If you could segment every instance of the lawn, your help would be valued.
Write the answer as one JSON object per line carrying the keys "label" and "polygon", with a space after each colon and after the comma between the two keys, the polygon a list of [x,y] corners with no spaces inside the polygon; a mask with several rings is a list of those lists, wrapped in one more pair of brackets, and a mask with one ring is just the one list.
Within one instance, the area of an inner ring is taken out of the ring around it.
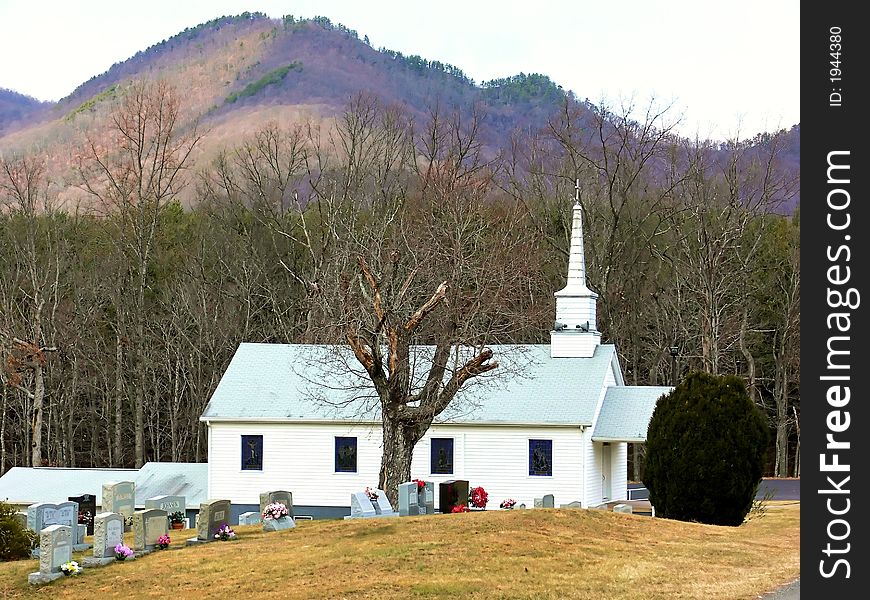
{"label": "lawn", "polygon": [[185,547],[183,540],[195,532],[174,530],[172,547],[131,561],[87,570],[80,576],[64,578],[38,589],[27,585],[27,574],[38,569],[37,560],[0,563],[0,598],[241,598],[360,599],[369,598],[556,599],[751,599],[799,576],[799,503],[770,503],[765,514],[736,529],[588,510],[531,510],[493,511],[424,517],[343,521],[300,521],[294,530],[264,534],[259,526],[237,526],[238,540]]}

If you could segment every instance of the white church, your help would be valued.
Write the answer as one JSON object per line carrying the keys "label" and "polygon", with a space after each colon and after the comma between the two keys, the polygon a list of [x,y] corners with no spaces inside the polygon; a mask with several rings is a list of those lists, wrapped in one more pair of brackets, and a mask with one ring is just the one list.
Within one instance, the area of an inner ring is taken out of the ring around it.
{"label": "white church", "polygon": [[[567,286],[556,293],[556,318],[549,345],[491,346],[494,356],[502,365],[523,364],[517,375],[502,373],[456,397],[453,409],[441,415],[414,449],[411,477],[438,482],[455,479],[467,479],[471,486],[483,486],[489,494],[488,508],[497,508],[502,500],[510,498],[532,507],[534,498],[554,494],[556,506],[579,501],[584,508],[627,498],[627,443],[645,441],[647,427],[657,399],[671,387],[625,386],[615,346],[602,343],[596,324],[596,295],[586,285],[581,206],[574,204]],[[369,400],[370,411],[359,411],[360,402],[339,404],[346,387],[359,394],[359,383],[340,379],[333,369],[317,372],[322,356],[344,352],[343,347],[241,343],[200,419],[208,425],[208,498],[230,498],[235,513],[258,509],[260,491],[279,489],[291,490],[297,515],[336,517],[348,514],[351,494],[377,485],[381,456],[381,426],[375,402]],[[323,396],[335,395],[336,402],[323,402]]]}

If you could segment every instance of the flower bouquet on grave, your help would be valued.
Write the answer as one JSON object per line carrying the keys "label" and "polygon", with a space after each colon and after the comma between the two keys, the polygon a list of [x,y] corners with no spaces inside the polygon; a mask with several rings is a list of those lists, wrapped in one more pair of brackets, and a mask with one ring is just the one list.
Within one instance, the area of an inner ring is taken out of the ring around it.
{"label": "flower bouquet on grave", "polygon": [[67,576],[77,575],[81,574],[82,570],[83,570],[76,561],[70,561],[63,564],[60,567],[62,573]]}
{"label": "flower bouquet on grave", "polygon": [[171,540],[168,534],[162,534],[157,540],[157,545],[159,549],[163,550],[167,549],[170,544]]}
{"label": "flower bouquet on grave", "polygon": [[372,502],[377,502],[379,495],[375,490],[375,489],[368,487],[366,487],[364,491],[364,492],[367,496]]}
{"label": "flower bouquet on grave", "polygon": [[183,511],[179,510],[168,514],[168,518],[173,529],[183,529],[184,520],[185,516]]}
{"label": "flower bouquet on grave", "polygon": [[118,543],[114,548],[115,556],[116,560],[123,561],[130,557],[132,557],[134,553],[130,548],[122,543]]}
{"label": "flower bouquet on grave", "polygon": [[475,508],[481,509],[485,509],[488,501],[488,494],[483,487],[479,486],[471,489],[469,492],[469,496],[468,500],[469,504]]}
{"label": "flower bouquet on grave", "polygon": [[509,510],[513,509],[517,502],[513,499],[507,499],[503,501],[502,501],[500,505],[501,510],[502,509]]}
{"label": "flower bouquet on grave", "polygon": [[90,525],[93,519],[91,512],[86,510],[87,511],[78,511],[78,524],[85,525]]}
{"label": "flower bouquet on grave", "polygon": [[471,512],[471,509],[465,504],[458,504],[460,505],[456,505],[451,509],[451,513],[462,513]]}
{"label": "flower bouquet on grave", "polygon": [[214,538],[223,541],[227,541],[235,539],[236,535],[232,528],[228,524],[224,523],[218,530],[216,534],[215,532]]}
{"label": "flower bouquet on grave", "polygon": [[278,519],[289,516],[289,511],[286,506],[286,505],[280,502],[274,502],[266,506],[262,514],[262,519]]}
{"label": "flower bouquet on grave", "polygon": [[425,481],[420,479],[413,479],[412,482],[416,483],[418,488],[418,493],[422,492],[424,490],[425,486]]}

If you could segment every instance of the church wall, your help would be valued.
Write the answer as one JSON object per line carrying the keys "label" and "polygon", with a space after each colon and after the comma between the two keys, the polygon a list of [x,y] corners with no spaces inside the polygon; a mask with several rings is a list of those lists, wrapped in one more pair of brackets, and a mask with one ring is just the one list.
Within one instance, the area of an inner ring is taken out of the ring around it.
{"label": "church wall", "polygon": [[[259,492],[274,489],[286,489],[293,492],[294,505],[348,507],[351,493],[377,486],[381,455],[381,427],[375,424],[255,423],[235,423],[211,422],[209,436],[209,473],[208,494],[210,498],[227,498],[238,504],[257,504]],[[531,507],[535,498],[554,493],[556,505],[582,499],[581,435],[579,427],[462,426],[454,425],[435,425],[417,445],[412,465],[412,476],[438,482],[454,479],[468,479],[471,486],[482,485],[489,494],[489,508],[496,508],[503,499],[512,498]],[[552,476],[529,476],[529,439],[552,440]],[[453,439],[453,474],[431,475],[430,449],[432,437]],[[335,436],[357,438],[357,473],[335,473]],[[263,469],[259,471],[241,470],[241,435],[263,435]]]}

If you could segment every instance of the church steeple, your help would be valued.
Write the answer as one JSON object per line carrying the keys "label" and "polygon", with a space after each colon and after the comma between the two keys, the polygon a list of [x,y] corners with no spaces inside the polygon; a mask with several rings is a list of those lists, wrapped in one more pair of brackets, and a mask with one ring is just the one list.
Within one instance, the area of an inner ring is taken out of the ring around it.
{"label": "church steeple", "polygon": [[575,185],[575,198],[573,213],[567,280],[566,287],[555,293],[556,301],[556,318],[551,337],[551,354],[552,358],[563,357],[592,357],[596,346],[600,345],[600,336],[596,323],[597,295],[587,287],[584,248],[582,218],[582,209],[579,196],[579,178]]}

